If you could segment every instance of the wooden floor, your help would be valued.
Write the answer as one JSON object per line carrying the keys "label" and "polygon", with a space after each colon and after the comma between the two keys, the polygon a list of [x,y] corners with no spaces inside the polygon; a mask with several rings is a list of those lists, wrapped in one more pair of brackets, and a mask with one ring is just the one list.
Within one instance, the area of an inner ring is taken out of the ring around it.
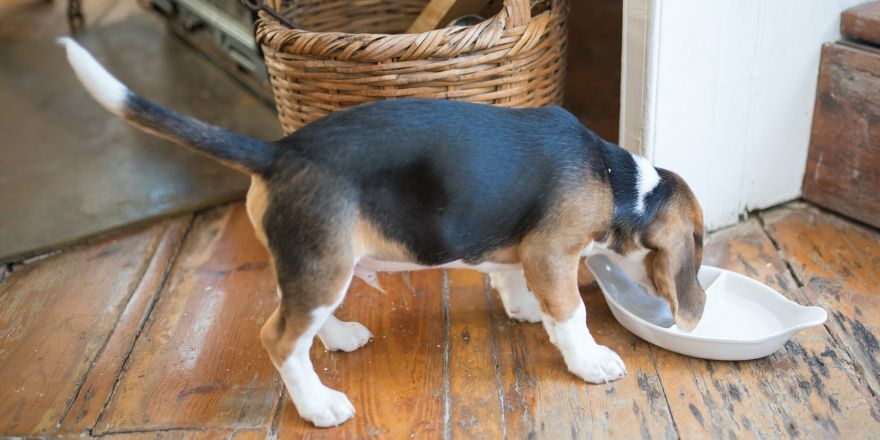
{"label": "wooden floor", "polygon": [[[583,289],[590,328],[598,341],[615,349],[627,364],[629,375],[608,385],[585,385],[569,374],[539,325],[511,323],[482,275],[464,271],[430,271],[382,278],[384,295],[356,280],[338,316],[364,323],[376,338],[356,353],[326,353],[317,342],[311,356],[324,383],[348,393],[358,412],[354,420],[332,430],[316,430],[298,419],[258,339],[258,330],[277,300],[267,256],[254,237],[240,203],[128,231],[23,264],[0,268],[0,436],[92,438],[400,438],[705,438],[880,438],[880,348],[877,338],[880,327],[880,233],[797,202],[759,215],[737,226],[710,235],[705,262],[738,271],[769,284],[796,301],[824,306],[831,317],[826,325],[799,334],[776,354],[761,360],[737,363],[704,361],[674,354],[639,340],[615,322],[594,284]],[[33,11],[34,0],[6,0],[0,7],[0,37],[9,43],[64,30],[63,2],[55,2],[53,15]],[[131,2],[89,0],[84,2],[89,23],[110,24],[136,11]],[[617,120],[586,114],[588,121]]]}
{"label": "wooden floor", "polygon": [[827,325],[800,333],[778,352],[765,359],[739,363],[704,361],[675,354],[643,342],[615,323],[595,284],[583,288],[590,328],[598,341],[615,349],[628,365],[627,377],[607,385],[586,385],[569,374],[539,325],[510,322],[482,274],[465,271],[424,271],[407,276],[382,276],[385,294],[355,280],[338,317],[361,322],[373,331],[375,339],[355,353],[328,353],[317,342],[311,354],[323,382],[347,393],[358,411],[355,419],[335,429],[318,430],[299,420],[258,340],[258,329],[277,301],[267,255],[255,239],[241,203],[122,233],[10,269],[0,287],[0,435],[141,438],[261,438],[270,434],[282,438],[592,438],[670,438],[733,437],[867,438],[880,436],[880,386],[877,333],[880,322],[880,233],[796,202],[764,213],[709,237],[705,262],[733,269],[766,282],[798,302],[822,305],[831,315]]}

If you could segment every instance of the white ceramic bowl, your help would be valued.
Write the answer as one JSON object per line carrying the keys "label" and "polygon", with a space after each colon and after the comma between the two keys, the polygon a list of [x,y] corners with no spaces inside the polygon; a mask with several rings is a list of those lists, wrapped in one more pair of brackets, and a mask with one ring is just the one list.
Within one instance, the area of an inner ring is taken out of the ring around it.
{"label": "white ceramic bowl", "polygon": [[698,275],[699,281],[706,291],[707,299],[703,315],[697,327],[690,333],[684,332],[672,323],[668,305],[663,301],[646,293],[631,280],[604,255],[593,255],[588,260],[587,265],[595,276],[614,316],[625,328],[649,342],[669,350],[694,357],[718,360],[749,360],[768,356],[776,351],[797,332],[805,328],[823,324],[827,318],[827,312],[819,307],[798,305],[764,284],[740,274],[711,266],[702,266]]}

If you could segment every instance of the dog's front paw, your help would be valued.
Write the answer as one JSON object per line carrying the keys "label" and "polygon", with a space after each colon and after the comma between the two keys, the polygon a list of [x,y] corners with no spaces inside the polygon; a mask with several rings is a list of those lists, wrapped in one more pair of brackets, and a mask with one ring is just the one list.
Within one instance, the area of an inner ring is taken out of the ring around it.
{"label": "dog's front paw", "polygon": [[318,427],[324,428],[337,426],[345,422],[353,417],[355,413],[355,409],[345,394],[329,388],[325,388],[320,392],[304,397],[303,402],[294,402],[301,417]]}
{"label": "dog's front paw", "polygon": [[569,370],[574,374],[586,381],[592,383],[605,383],[616,380],[622,377],[626,374],[626,368],[621,358],[613,351],[607,347],[602,345],[596,345],[588,350],[580,360],[568,365]]}
{"label": "dog's front paw", "polygon": [[367,344],[373,335],[366,327],[357,322],[347,322],[335,320],[337,321],[327,323],[323,329],[319,332],[319,336],[325,348],[330,351],[340,351],[351,352]]}

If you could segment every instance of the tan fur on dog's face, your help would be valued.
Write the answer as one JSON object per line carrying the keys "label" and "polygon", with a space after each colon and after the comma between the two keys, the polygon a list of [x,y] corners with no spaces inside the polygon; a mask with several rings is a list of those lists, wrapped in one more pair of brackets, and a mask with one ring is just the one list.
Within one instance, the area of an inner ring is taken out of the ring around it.
{"label": "tan fur on dog's face", "polygon": [[703,223],[701,207],[688,187],[680,177],[669,172],[674,190],[667,203],[642,233],[613,233],[602,243],[598,243],[593,251],[603,253],[631,279],[648,293],[663,299],[668,303],[676,324],[685,331],[690,331],[696,326],[702,316],[706,295],[697,277],[703,254]]}
{"label": "tan fur on dog's face", "polygon": [[696,277],[702,261],[703,247],[703,227],[702,210],[694,195],[681,179],[675,176],[680,181],[667,207],[658,214],[642,239],[644,245],[649,251],[645,258],[644,263],[648,277],[653,283],[654,289],[659,296],[668,302],[676,324],[685,331],[692,331],[698,323],[702,315],[707,295]]}

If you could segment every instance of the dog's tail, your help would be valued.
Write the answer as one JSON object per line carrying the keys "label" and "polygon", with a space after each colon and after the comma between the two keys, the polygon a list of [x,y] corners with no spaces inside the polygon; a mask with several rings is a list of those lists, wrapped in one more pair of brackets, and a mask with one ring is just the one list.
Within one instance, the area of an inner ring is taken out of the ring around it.
{"label": "dog's tail", "polygon": [[108,110],[140,129],[186,146],[212,157],[229,166],[250,174],[259,174],[267,170],[273,161],[277,152],[273,144],[233,133],[228,131],[179,114],[134,94],[113,76],[87,51],[71,38],[63,37],[57,41],[66,49],[68,59],[79,79],[94,98]]}

